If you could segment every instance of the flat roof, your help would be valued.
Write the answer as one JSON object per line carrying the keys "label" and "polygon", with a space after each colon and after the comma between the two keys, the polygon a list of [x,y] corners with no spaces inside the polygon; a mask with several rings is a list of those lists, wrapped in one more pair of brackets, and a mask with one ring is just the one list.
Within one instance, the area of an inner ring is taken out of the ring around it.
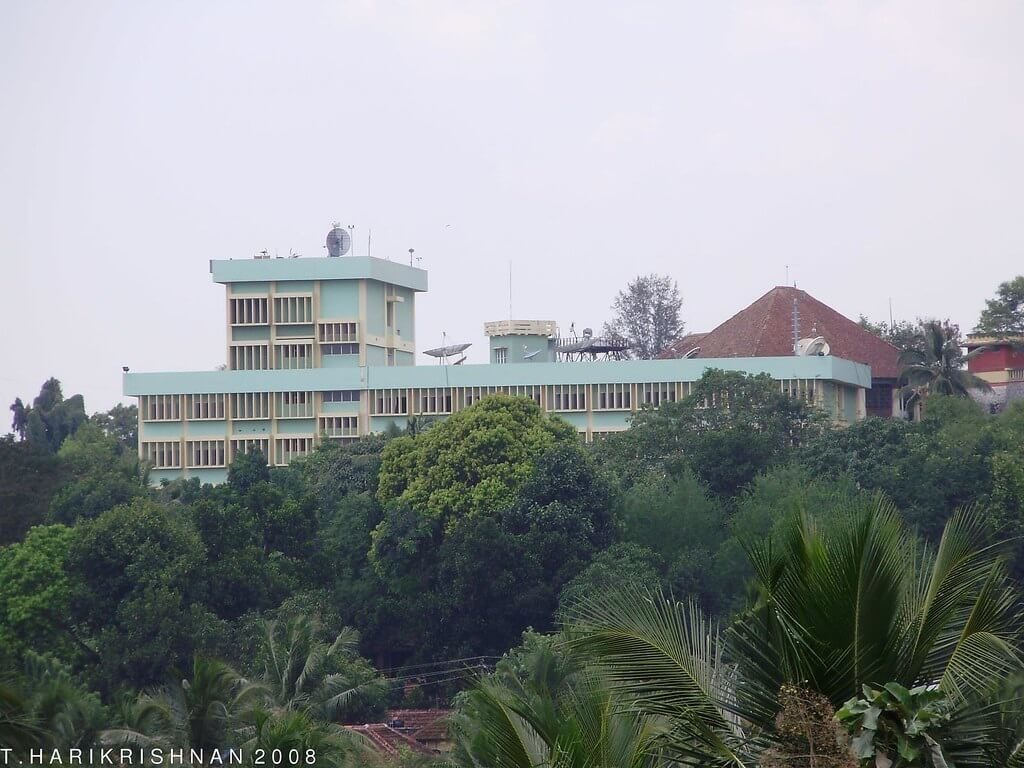
{"label": "flat roof", "polygon": [[210,260],[210,269],[214,282],[221,283],[279,281],[370,279],[402,286],[417,291],[426,291],[428,283],[426,270],[374,257],[344,257],[245,259]]}
{"label": "flat roof", "polygon": [[664,382],[671,381],[697,381],[707,369],[769,374],[776,379],[814,379],[840,382],[868,389],[871,385],[871,372],[868,366],[832,356],[682,359],[502,364],[386,366],[306,369],[298,370],[156,372],[123,374],[123,392],[126,396],[249,392],[320,391],[346,389],[395,389],[408,388]]}

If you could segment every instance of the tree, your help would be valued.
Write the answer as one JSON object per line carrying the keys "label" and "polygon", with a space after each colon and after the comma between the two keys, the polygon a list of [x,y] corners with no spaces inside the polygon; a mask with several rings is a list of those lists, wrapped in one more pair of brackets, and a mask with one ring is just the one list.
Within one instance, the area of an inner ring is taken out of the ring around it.
{"label": "tree", "polygon": [[423,518],[440,522],[443,527],[461,517],[509,506],[531,471],[534,458],[557,443],[578,441],[574,429],[566,422],[545,415],[533,401],[523,397],[489,396],[452,416],[428,431],[391,440],[383,452],[377,497],[382,504],[406,505]]}
{"label": "tree", "polygon": [[604,325],[604,336],[624,340],[629,346],[630,355],[640,359],[653,359],[684,334],[684,324],[680,317],[682,302],[677,283],[668,276],[650,274],[637,277],[618,293],[611,308],[614,313],[613,319]]}
{"label": "tree", "polygon": [[387,685],[368,662],[357,655],[359,634],[347,626],[333,640],[327,637],[318,619],[306,615],[289,619],[265,622],[263,642],[258,652],[258,665],[262,667],[261,679],[276,706],[284,710],[301,712],[320,722],[374,722],[383,714]]}
{"label": "tree", "polygon": [[763,471],[787,458],[793,446],[807,441],[819,432],[825,415],[807,402],[781,392],[776,381],[766,374],[754,375],[710,369],[695,383],[689,396],[677,402],[662,403],[658,408],[646,406],[634,416],[629,430],[606,439],[597,450],[600,457],[622,474],[627,485],[651,470],[678,474],[687,466],[710,489],[719,495],[732,495]]}
{"label": "tree", "polygon": [[919,318],[914,322],[904,320],[889,322],[882,321],[877,323],[870,320],[862,314],[858,321],[858,325],[896,347],[901,351],[920,348],[923,344],[924,338],[924,322]]}
{"label": "tree", "polygon": [[968,398],[972,389],[990,391],[992,387],[985,381],[963,369],[969,355],[964,355],[958,327],[947,322],[929,321],[924,325],[924,341],[922,347],[904,351],[899,357],[902,368],[899,380],[914,399],[936,394]]}
{"label": "tree", "polygon": [[57,653],[69,657],[83,650],[91,657],[96,653],[84,643],[68,620],[72,588],[64,569],[74,533],[71,529],[58,525],[37,527],[31,530],[25,540],[0,550],[0,645],[3,649],[0,653],[20,657],[28,649]]}
{"label": "tree", "polygon": [[150,500],[140,499],[106,512],[95,519],[77,524],[65,567],[73,590],[68,619],[94,636],[103,682],[113,688],[123,684],[139,687],[163,682],[172,666],[183,667],[200,641],[207,618],[201,604],[203,585],[199,579],[206,556],[202,542],[189,520]]}
{"label": "tree", "polygon": [[450,761],[459,767],[501,766],[505,768],[534,768],[538,766],[557,766],[561,768],[651,768],[664,764],[654,755],[657,739],[667,726],[650,720],[619,699],[604,680],[584,669],[565,652],[563,639],[526,633],[523,644],[499,663],[494,675],[483,679],[467,694],[462,697],[453,724],[455,746]]}
{"label": "tree", "polygon": [[58,462],[49,452],[25,441],[15,441],[7,436],[0,438],[0,547],[20,541],[32,526],[43,524],[53,495],[61,481]]}
{"label": "tree", "polygon": [[145,474],[134,451],[125,451],[115,438],[93,423],[86,423],[64,441],[56,453],[65,482],[55,494],[50,505],[50,519],[54,522],[73,524],[80,519],[91,519],[112,508],[148,494]]}
{"label": "tree", "polygon": [[[745,765],[755,761],[760,750],[774,740],[782,686],[795,684],[825,697],[835,710],[871,687],[927,685],[941,694],[942,710],[950,714],[950,725],[930,733],[952,765],[981,767],[996,764],[984,754],[999,736],[998,707],[984,707],[982,700],[1000,681],[1024,669],[1018,645],[1021,622],[1018,593],[1009,585],[1001,556],[989,544],[981,516],[967,509],[952,517],[936,550],[922,549],[888,504],[858,504],[831,517],[839,519],[826,534],[809,514],[794,520],[782,534],[749,546],[758,600],[729,627],[722,647],[694,610],[659,597],[628,592],[594,597],[576,608],[571,646],[599,664],[617,689],[635,701],[639,712],[673,719],[675,727],[663,742],[666,750],[703,759],[706,765]],[[735,670],[720,665],[721,653],[736,661]]]}
{"label": "tree", "polygon": [[56,452],[65,438],[73,433],[84,423],[88,421],[82,396],[77,395],[64,399],[60,382],[54,378],[49,378],[42,386],[39,394],[34,400],[30,408],[25,407],[21,399],[17,398],[10,408],[13,414],[12,427],[19,437],[51,452]]}
{"label": "tree", "polygon": [[986,307],[982,312],[974,332],[978,334],[1000,337],[1005,336],[1024,336],[1024,276],[1018,276],[1013,279],[1000,284],[995,297],[986,301]]}
{"label": "tree", "polygon": [[189,678],[167,685],[154,694],[140,694],[133,707],[127,707],[128,721],[103,732],[100,737],[104,744],[151,748],[210,750],[240,747],[244,740],[244,728],[250,714],[266,700],[266,691],[262,686],[244,679],[229,666],[220,661],[196,657],[192,662]]}
{"label": "tree", "polygon": [[135,451],[138,446],[138,407],[134,404],[127,406],[118,404],[106,412],[100,412],[93,414],[90,421],[100,427],[106,435],[116,440],[122,451]]}

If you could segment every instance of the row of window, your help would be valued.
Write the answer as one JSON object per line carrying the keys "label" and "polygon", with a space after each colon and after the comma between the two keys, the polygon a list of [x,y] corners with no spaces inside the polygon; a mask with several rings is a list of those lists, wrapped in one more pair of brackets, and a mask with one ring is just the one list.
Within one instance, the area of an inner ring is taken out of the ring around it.
{"label": "row of window", "polygon": [[412,404],[408,399],[408,389],[375,390],[369,400],[371,415],[409,415],[411,404],[414,415],[447,414],[468,406],[488,395],[499,394],[529,397],[548,411],[565,412],[588,410],[588,385],[593,393],[592,411],[632,410],[634,385],[638,404],[660,405],[666,402],[674,402],[689,394],[691,385],[687,382],[663,383],[578,385],[574,384],[547,385],[545,402],[543,387],[539,385],[501,386],[454,388],[425,388],[412,390]]}
{"label": "row of window", "polygon": [[260,298],[232,298],[229,302],[229,317],[231,325],[266,325],[269,321],[267,298]]}
{"label": "row of window", "polygon": [[277,324],[309,324],[313,323],[312,295],[302,295],[300,296],[278,296],[274,298],[274,319]]}
{"label": "row of window", "polygon": [[[298,295],[296,296],[278,296],[274,298],[273,308],[274,312],[274,323],[283,325],[309,324],[313,322],[312,295]],[[264,297],[236,297],[229,300],[229,320],[232,325],[266,325],[270,323],[268,299]]]}
{"label": "row of window", "polygon": [[358,332],[357,323],[353,322],[323,322],[319,324],[319,341],[323,343],[330,342],[358,342]]}
{"label": "row of window", "polygon": [[[185,440],[183,451],[181,441],[144,441],[141,445],[143,459],[158,469],[209,468],[221,468],[227,466],[229,459],[226,450],[228,442],[224,439]],[[285,465],[295,458],[309,454],[314,449],[314,437],[278,437],[274,442],[274,464]],[[230,440],[231,457],[259,450],[270,462],[270,440],[266,438],[239,438]],[[358,424],[331,425],[335,434],[327,433],[329,437],[355,437],[358,433]]]}
{"label": "row of window", "polygon": [[[444,415],[469,406],[488,395],[499,394],[529,397],[548,411],[559,412],[585,411],[589,409],[595,411],[632,410],[635,399],[637,406],[649,405],[657,407],[664,403],[677,401],[690,394],[693,385],[688,382],[648,382],[639,384],[547,385],[546,391],[539,385],[501,386],[455,388],[451,387],[413,389],[411,402],[409,389],[373,390],[369,399],[370,415]],[[232,419],[270,419],[270,393],[238,393],[230,395]],[[314,414],[314,392],[285,392],[276,394],[274,415],[278,418],[312,418]],[[221,394],[185,395],[185,417],[194,420],[225,418],[226,395]],[[142,398],[143,421],[169,421],[181,419],[179,395],[150,395]],[[816,402],[816,384],[813,379],[782,380],[779,385],[784,393],[811,403]],[[322,402],[360,402],[359,390],[333,390],[322,392]]]}
{"label": "row of window", "polygon": [[[230,348],[229,362],[231,370],[267,370],[273,367],[277,369],[309,369],[314,367],[314,345],[312,341],[279,341],[274,344],[274,366],[271,365],[269,344],[264,342],[252,343],[233,343]],[[360,346],[355,342],[331,343],[320,343],[322,355],[358,355]]]}
{"label": "row of window", "polygon": [[[183,398],[185,404],[184,417],[189,420],[221,420],[226,418],[226,405],[230,405],[232,420],[270,419],[271,415],[271,393],[233,393],[229,396],[223,394],[171,395],[146,395],[141,398],[142,421],[179,421],[182,417],[181,403]],[[274,416],[279,419],[296,418],[312,418],[314,414],[314,393],[310,391],[274,393]],[[322,393],[324,402],[359,402],[359,390],[336,390]]]}

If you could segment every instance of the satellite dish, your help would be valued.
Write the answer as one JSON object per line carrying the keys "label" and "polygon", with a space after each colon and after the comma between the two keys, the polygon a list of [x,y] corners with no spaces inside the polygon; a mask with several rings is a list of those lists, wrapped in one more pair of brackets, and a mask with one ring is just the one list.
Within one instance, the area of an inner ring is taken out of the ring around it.
{"label": "satellite dish", "polygon": [[539,354],[541,350],[540,349],[530,352],[524,353],[523,358],[525,360],[531,360],[535,358]]}
{"label": "satellite dish", "polygon": [[685,353],[682,357],[682,359],[690,359],[694,358],[698,356],[700,352],[700,346],[696,346]]}
{"label": "satellite dish", "polygon": [[797,346],[797,354],[800,356],[826,356],[830,354],[830,346],[822,335],[817,337],[800,339]]}
{"label": "satellite dish", "polygon": [[326,245],[329,257],[339,257],[348,253],[351,247],[351,235],[347,230],[340,227],[340,225],[335,225],[327,235],[326,240]]}

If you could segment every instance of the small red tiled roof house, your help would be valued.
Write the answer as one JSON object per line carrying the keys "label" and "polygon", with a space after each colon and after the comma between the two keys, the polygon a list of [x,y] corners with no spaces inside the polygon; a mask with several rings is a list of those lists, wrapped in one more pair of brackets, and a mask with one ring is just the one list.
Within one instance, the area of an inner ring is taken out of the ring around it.
{"label": "small red tiled roof house", "polygon": [[1011,402],[1024,399],[1024,352],[1019,348],[1024,342],[1024,337],[1002,338],[973,334],[968,336],[966,344],[969,353],[976,353],[968,359],[968,371],[988,382],[993,391],[973,393],[974,397],[988,406],[992,412],[998,412]]}
{"label": "small red tiled roof house", "polygon": [[681,338],[661,354],[662,358],[696,357],[703,358],[758,357],[790,356],[794,354],[794,315],[798,318],[797,331],[800,338],[823,337],[829,346],[831,355],[871,366],[872,386],[866,393],[866,415],[888,417],[903,415],[897,380],[900,372],[899,350],[804,291],[793,287],[777,286],[708,333],[691,333]]}

